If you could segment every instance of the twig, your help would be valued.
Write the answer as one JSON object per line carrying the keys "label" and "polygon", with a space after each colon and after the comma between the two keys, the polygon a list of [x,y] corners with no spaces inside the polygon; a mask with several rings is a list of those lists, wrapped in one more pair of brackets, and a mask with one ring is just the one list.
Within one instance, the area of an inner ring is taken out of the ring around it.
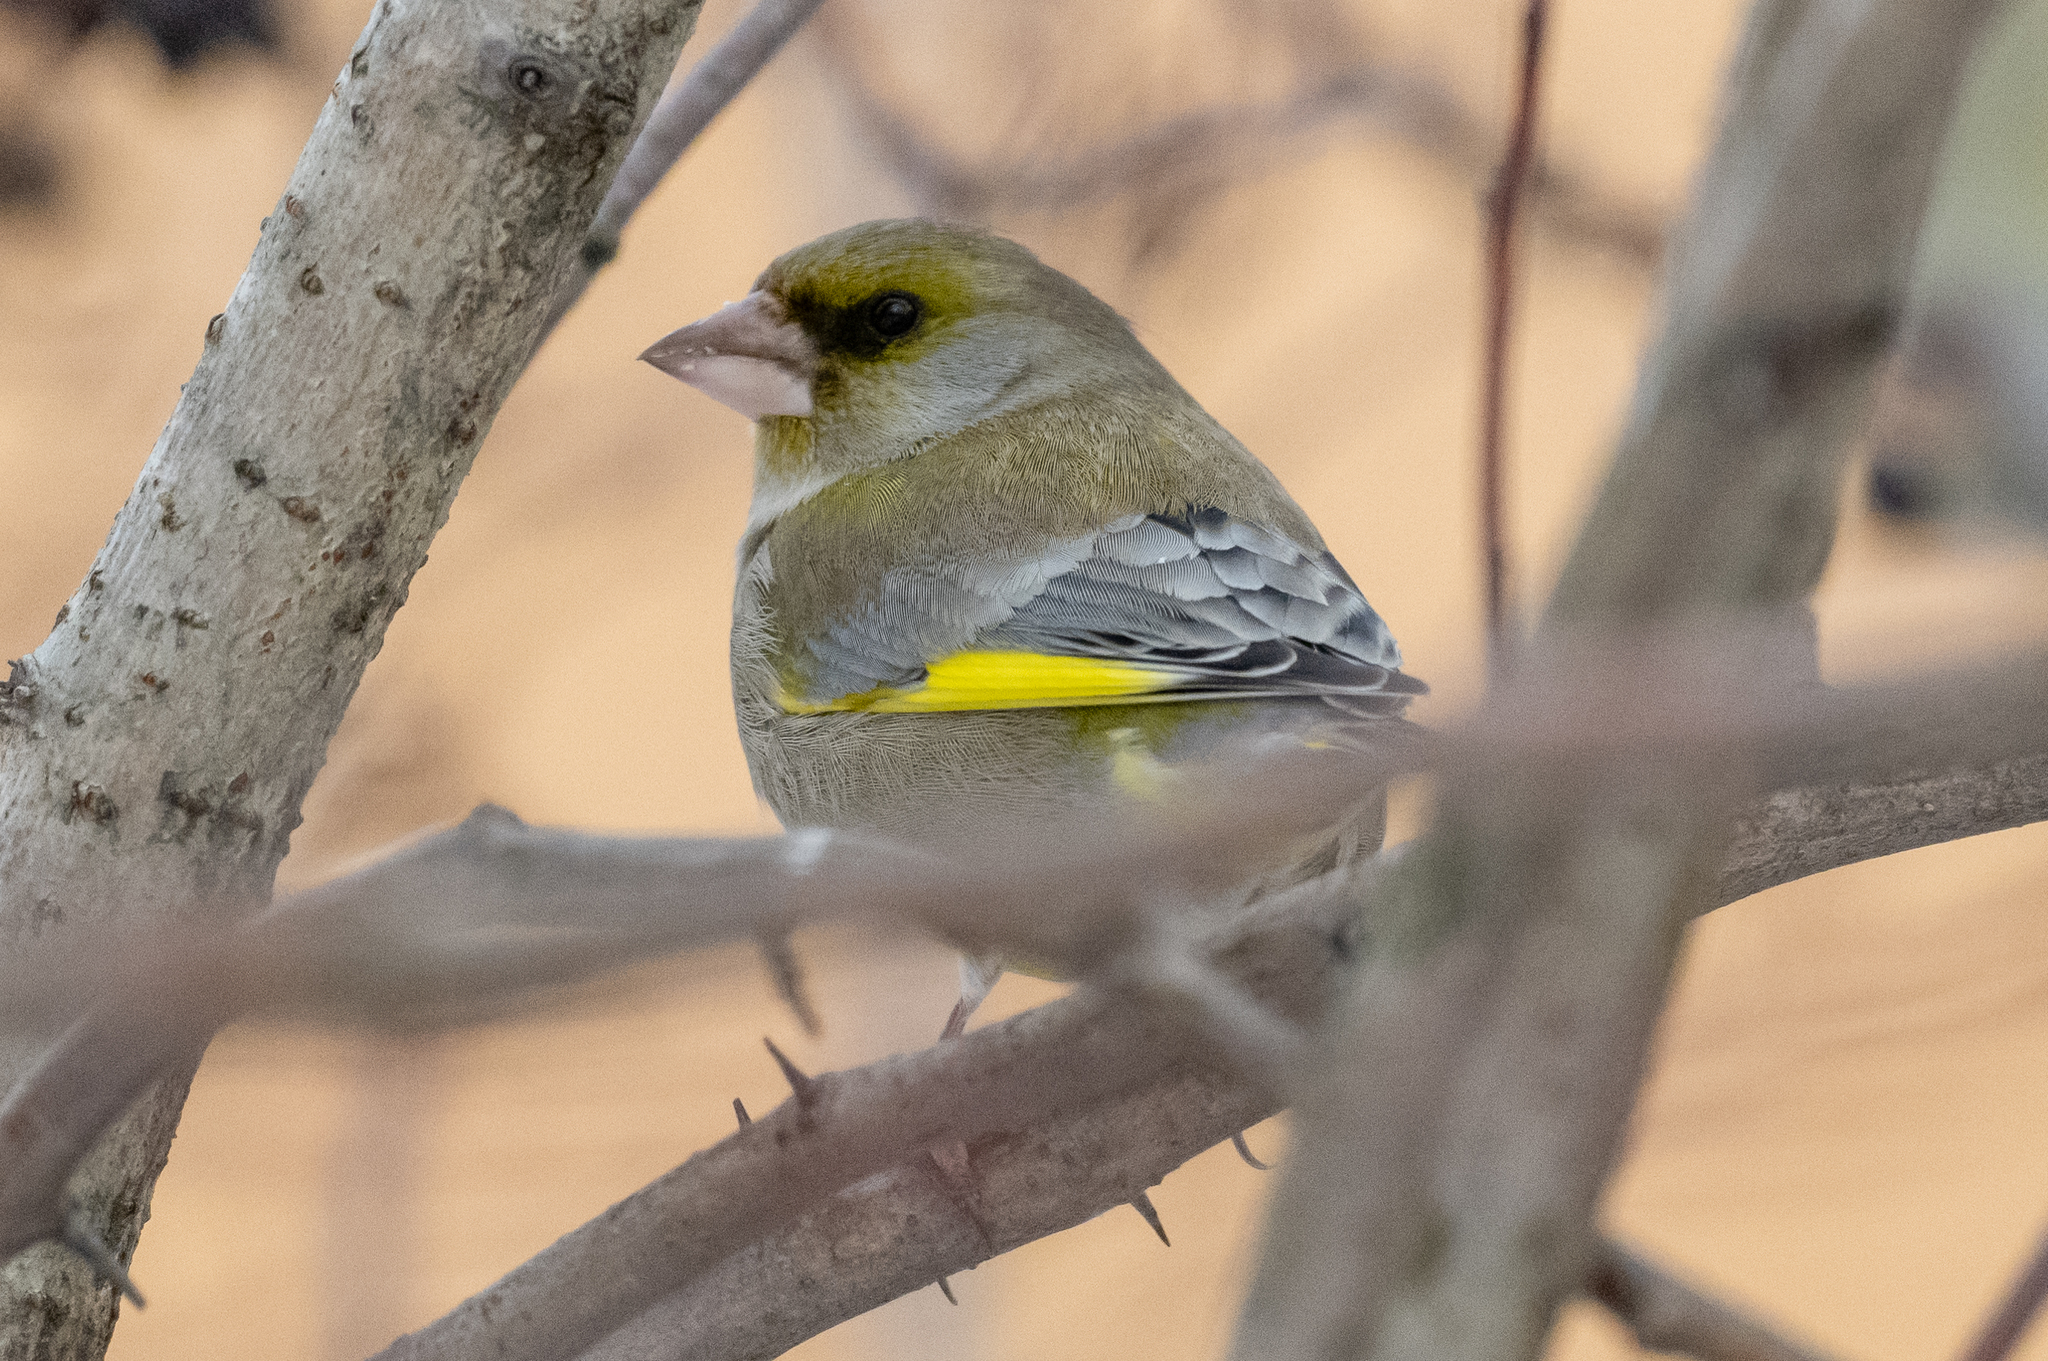
{"label": "twig", "polygon": [[546,327],[549,333],[582,296],[597,272],[617,256],[622,231],[636,211],[699,136],[818,9],[823,0],[759,0],[755,7],[660,100],[610,185],[591,224],[573,273],[555,297]]}
{"label": "twig", "polygon": [[1681,1354],[1702,1361],[1827,1361],[1824,1355],[1788,1340],[1722,1302],[1700,1292],[1619,1244],[1609,1240],[1600,1243],[1583,1287],[1587,1296],[1605,1307],[1634,1334],[1637,1344],[1646,1350]]}
{"label": "twig", "polygon": [[1962,1354],[1962,1361],[2004,1361],[2011,1356],[2032,1321],[2048,1297],[2048,1234],[2044,1234],[2033,1255],[1991,1315],[1986,1319],[1979,1334]]}
{"label": "twig", "polygon": [[1480,511],[1485,613],[1490,671],[1497,681],[1506,671],[1512,650],[1507,596],[1508,556],[1504,501],[1504,432],[1514,281],[1514,235],[1523,189],[1534,153],[1541,68],[1548,8],[1547,0],[1528,0],[1524,15],[1522,55],[1516,111],[1505,157],[1486,200],[1487,226],[1485,248],[1488,282],[1485,323],[1480,441]]}

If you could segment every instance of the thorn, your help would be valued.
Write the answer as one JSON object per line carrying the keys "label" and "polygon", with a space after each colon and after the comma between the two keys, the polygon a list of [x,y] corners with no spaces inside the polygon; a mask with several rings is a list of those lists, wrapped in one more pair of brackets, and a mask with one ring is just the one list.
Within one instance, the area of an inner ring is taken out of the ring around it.
{"label": "thorn", "polygon": [[936,1283],[938,1288],[949,1304],[958,1307],[958,1301],[951,1288],[947,1277],[941,1276]]}
{"label": "thorn", "polygon": [[1157,1211],[1150,1201],[1146,1192],[1140,1191],[1129,1203],[1145,1220],[1163,1244],[1170,1247],[1170,1242]]}
{"label": "thorn", "polygon": [[1272,1170],[1272,1165],[1259,1160],[1251,1151],[1241,1131],[1232,1135],[1232,1144],[1243,1161],[1255,1170],[1266,1171]]}
{"label": "thorn", "polygon": [[964,999],[956,1001],[939,1038],[941,1042],[958,1038],[964,1031],[969,1014]]}
{"label": "thorn", "polygon": [[791,1087],[799,1108],[807,1110],[816,1104],[819,1096],[818,1082],[804,1073],[778,1049],[772,1040],[764,1037],[764,1043]]}
{"label": "thorn", "polygon": [[146,1307],[146,1302],[115,1254],[102,1242],[84,1222],[82,1212],[74,1205],[59,1240],[88,1264],[98,1276],[110,1282],[139,1308]]}
{"label": "thorn", "polygon": [[732,1104],[740,1128],[745,1129],[751,1125],[752,1120],[740,1097],[734,1097]]}
{"label": "thorn", "polygon": [[758,942],[779,996],[792,1012],[807,1036],[815,1037],[822,1031],[819,1018],[808,997],[802,968],[789,934],[763,935]]}
{"label": "thorn", "polygon": [[977,1184],[971,1170],[968,1152],[964,1142],[954,1141],[926,1149],[926,1158],[937,1173],[940,1190],[970,1224],[991,1254],[996,1250],[991,1231],[979,1208]]}

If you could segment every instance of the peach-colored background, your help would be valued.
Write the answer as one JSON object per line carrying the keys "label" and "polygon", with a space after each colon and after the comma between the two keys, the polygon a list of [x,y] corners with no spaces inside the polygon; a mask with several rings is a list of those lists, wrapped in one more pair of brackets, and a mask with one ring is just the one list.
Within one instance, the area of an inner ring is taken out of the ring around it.
{"label": "peach-colored background", "polygon": [[[847,126],[803,40],[728,115],[645,209],[620,258],[540,357],[506,408],[336,743],[283,877],[304,885],[384,841],[494,798],[531,819],[613,829],[763,830],[730,721],[723,649],[732,549],[746,503],[748,431],[740,419],[630,359],[649,340],[737,295],[771,255],[827,229],[908,206]],[[2048,836],[2025,830],[1843,871],[1725,910],[1697,929],[1647,1098],[1606,1212],[1616,1230],[1849,1357],[1903,1361],[1952,1351],[2047,1218]],[[116,1358],[351,1357],[432,1316],[728,1128],[733,1095],[760,1110],[780,1097],[757,1037],[771,1032],[807,1065],[843,1065],[931,1038],[954,986],[946,954],[827,935],[806,942],[830,1032],[805,1043],[744,952],[682,961],[556,1012],[416,1043],[241,1027],[220,1038],[201,1073],[134,1270],[154,1301],[117,1330]],[[1413,669],[1438,687],[1420,716],[1441,722],[1473,699],[1479,679],[1472,461],[1477,313],[1476,224],[1469,188],[1384,137],[1341,125],[1203,210],[1163,266],[1127,271],[1107,213],[1001,223],[1116,303],[1187,386],[1280,473],[1398,632]],[[360,0],[307,0],[281,64],[230,55],[172,80],[131,40],[103,36],[66,62],[9,29],[0,92],[41,109],[68,169],[64,199],[46,214],[0,217],[0,649],[30,650],[89,563],[238,273],[363,16]],[[927,1290],[807,1345],[804,1356],[1059,1357],[1220,1355],[1268,1184],[1224,1149],[1201,1157],[1153,1193],[1176,1244],[1163,1250],[1127,1210],[958,1278],[958,1310]],[[1640,270],[1537,233],[1530,241],[1515,368],[1513,524],[1524,598],[1540,602],[1624,405],[1652,291]],[[1550,148],[1622,195],[1675,207],[1703,146],[1738,4],[1562,0],[1544,117]],[[1996,540],[1954,545],[1873,525],[1853,500],[1821,603],[1825,665],[1838,678],[1916,666],[2048,635],[2048,560]],[[862,6],[900,44],[900,96],[967,147],[986,141],[1015,85],[986,7],[946,0]],[[1190,103],[1230,74],[1207,29],[1164,2],[1115,18],[1022,6],[999,22],[1077,25],[1041,40],[1077,55],[1068,86],[1131,118],[1122,85],[1173,76]],[[1437,72],[1490,115],[1502,107],[1515,19],[1507,0],[1360,0],[1390,59]],[[1590,1359],[1626,1351],[1610,1324],[1575,1308],[1555,1352]],[[1050,996],[1050,985],[1008,979],[994,1013]],[[737,0],[713,0],[692,56],[733,19]],[[1252,1134],[1262,1153],[1284,1148],[1277,1125]]]}

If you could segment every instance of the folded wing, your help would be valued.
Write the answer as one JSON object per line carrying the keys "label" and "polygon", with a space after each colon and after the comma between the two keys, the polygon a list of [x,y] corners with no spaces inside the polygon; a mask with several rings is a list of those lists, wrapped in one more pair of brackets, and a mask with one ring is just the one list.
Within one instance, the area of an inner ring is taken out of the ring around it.
{"label": "folded wing", "polygon": [[1387,627],[1330,553],[1307,550],[1271,530],[1210,507],[1175,515],[1128,516],[1032,561],[1003,564],[962,575],[905,569],[890,573],[883,603],[810,642],[815,669],[804,695],[783,698],[789,710],[903,712],[1042,707],[1282,696],[1323,697],[1361,711],[1396,712],[1427,687],[1400,672],[1401,655]]}

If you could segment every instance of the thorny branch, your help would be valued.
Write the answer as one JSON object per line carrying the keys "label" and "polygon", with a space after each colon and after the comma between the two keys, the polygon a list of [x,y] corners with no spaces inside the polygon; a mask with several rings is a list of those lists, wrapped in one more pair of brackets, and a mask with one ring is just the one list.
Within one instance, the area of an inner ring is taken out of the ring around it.
{"label": "thorny branch", "polygon": [[[763,1239],[861,1176],[900,1164],[934,1141],[925,1078],[924,1057],[831,1080],[847,1101],[880,1100],[852,1153],[833,1137],[805,1143],[806,1169],[728,1173],[694,1162],[649,1190],[652,1234],[696,1238],[708,1213],[718,1233],[659,1280],[626,1268],[643,1250],[611,1230],[565,1240],[547,1261],[488,1291],[493,1317],[515,1300],[552,1319],[565,1308],[552,1293],[589,1278],[640,1280],[555,1338],[565,1356],[651,1307],[704,1319],[706,1329],[820,1329],[874,1303],[1130,1199],[1190,1155],[1278,1108],[1287,1067],[1233,1065],[1217,1024],[1249,1007],[1291,1031],[1310,1021],[1337,976],[1327,943],[1353,911],[1359,885],[1340,875],[1268,901],[1206,937],[1158,935],[1157,902],[1209,894],[1234,881],[1248,838],[1280,842],[1387,775],[1351,760],[1254,768],[1231,805],[1109,834],[1048,828],[1044,845],[992,847],[980,861],[944,862],[884,843],[819,832],[733,841],[598,837],[526,826],[493,809],[344,879],[287,899],[228,940],[137,942],[135,968],[99,987],[114,1003],[72,1033],[0,1109],[0,1247],[55,1233],[65,1175],[98,1129],[169,1054],[194,1050],[225,1017],[248,1006],[396,1024],[454,1023],[529,992],[662,952],[781,932],[824,915],[913,921],[959,942],[1008,945],[1120,990],[1049,1014],[999,1062],[971,1049],[942,1063],[990,1064],[973,1103],[941,1131],[963,1141],[1021,1135],[1013,1194],[985,1178],[976,1231],[841,1269],[800,1305],[749,1294],[747,1308],[697,1292],[662,1304],[724,1255]],[[2048,743],[2048,659],[2029,658],[1991,674],[1858,692],[1803,691],[1761,727],[1748,709],[1686,721],[1630,708],[1592,681],[1523,675],[1537,713],[1574,694],[1613,750],[1725,745],[1737,730],[1757,734],[1789,764],[1803,751],[1827,773]],[[1798,789],[1776,796],[1746,823],[1717,902],[1873,854],[2032,821],[2048,813],[2048,757],[1877,785]],[[1529,751],[1485,725],[1439,740],[1444,763],[1520,762]],[[1090,1064],[1085,1083],[1046,1077],[1039,1057],[1073,1053],[1074,1025],[1124,1057]],[[863,1194],[827,1217],[830,1233],[872,1234],[899,1209]],[[1043,1158],[1072,1159],[1075,1141],[1117,1150],[1086,1177],[1045,1177]],[[409,1355],[458,1356],[477,1318],[430,1328]],[[1154,962],[1179,938],[1198,986],[1161,993],[1155,981],[1177,976]],[[1542,750],[1598,748],[1595,732],[1566,720],[1540,736]],[[774,1251],[805,1261],[823,1228],[794,1228]],[[1651,688],[1694,712],[1705,705],[1675,680]],[[1195,1063],[1205,1075],[1195,1087],[1168,1077],[1175,1063]],[[31,1006],[37,991],[26,980],[5,990],[13,1007]],[[764,1179],[779,1188],[763,1210],[747,1197]],[[1237,1011],[1205,1004],[1203,975],[1211,995],[1239,998]],[[948,1065],[932,1082],[949,1092],[962,1078]],[[1926,690],[1955,698],[1950,709],[1929,711]],[[1178,887],[1160,881],[1159,865],[1181,866]],[[60,994],[79,987],[76,976],[44,981]],[[1069,1129],[1065,1113],[1105,1110]]]}

